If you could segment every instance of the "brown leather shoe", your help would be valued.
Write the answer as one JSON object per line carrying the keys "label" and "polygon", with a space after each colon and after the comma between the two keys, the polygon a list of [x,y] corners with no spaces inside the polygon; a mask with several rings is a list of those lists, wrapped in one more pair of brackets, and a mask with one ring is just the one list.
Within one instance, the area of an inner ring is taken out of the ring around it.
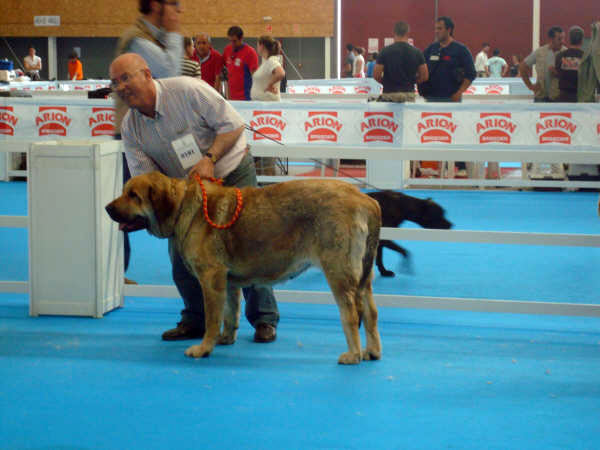
{"label": "brown leather shoe", "polygon": [[276,340],[276,328],[269,324],[265,323],[257,324],[256,330],[254,336],[254,342],[267,343],[272,342]]}
{"label": "brown leather shoe", "polygon": [[204,334],[204,327],[193,323],[194,322],[182,322],[177,323],[177,327],[166,331],[162,335],[162,339],[166,341],[180,340],[184,340],[202,338]]}
{"label": "brown leather shoe", "polygon": [[125,277],[124,278],[124,284],[133,285],[138,285],[138,283],[136,281],[129,279]]}

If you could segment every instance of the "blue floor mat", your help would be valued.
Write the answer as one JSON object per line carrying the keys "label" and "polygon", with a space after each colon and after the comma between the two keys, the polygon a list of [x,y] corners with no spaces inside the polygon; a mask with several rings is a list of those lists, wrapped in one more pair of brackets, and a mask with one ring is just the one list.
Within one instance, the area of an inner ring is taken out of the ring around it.
{"label": "blue floor mat", "polygon": [[[0,293],[0,449],[155,449],[175,448],[290,449],[335,448],[586,449],[597,448],[600,437],[600,383],[600,319],[379,308],[379,324],[383,345],[383,360],[352,367],[338,366],[335,361],[346,345],[335,305],[280,304],[281,319],[276,343],[253,344],[251,326],[242,318],[237,344],[216,349],[208,359],[192,360],[182,354],[190,342],[162,342],[159,335],[179,319],[180,299],[126,298],[125,307],[98,319],[67,317],[28,317],[28,296]],[[598,249],[477,244],[404,242],[412,254],[413,276],[405,272],[402,259],[386,251],[386,265],[399,273],[392,279],[375,278],[374,288],[377,293],[563,301],[598,303],[599,281],[594,275],[599,263]],[[432,197],[443,205],[457,229],[598,234],[597,193],[410,191],[411,196]],[[171,284],[166,242],[140,232],[132,234],[133,257],[128,276],[146,284]],[[0,280],[27,280],[27,230],[0,228]],[[26,215],[25,183],[0,183],[0,214]],[[328,290],[322,275],[313,269],[280,287],[287,289]]]}
{"label": "blue floor mat", "polygon": [[102,319],[55,317],[28,318],[26,296],[0,294],[0,449],[233,448],[237,449],[376,448],[546,449],[595,448],[600,437],[599,421],[600,384],[596,382],[600,367],[600,319],[532,316],[380,308],[380,329],[384,347],[383,360],[346,368],[335,363],[345,344],[335,306],[282,304],[278,340],[271,344],[251,343],[252,328],[242,319],[238,341],[234,346],[218,347],[208,359],[193,360],[182,355],[189,342],[161,342],[160,333],[178,319],[178,301],[161,299],[127,299],[125,308],[108,314]]}

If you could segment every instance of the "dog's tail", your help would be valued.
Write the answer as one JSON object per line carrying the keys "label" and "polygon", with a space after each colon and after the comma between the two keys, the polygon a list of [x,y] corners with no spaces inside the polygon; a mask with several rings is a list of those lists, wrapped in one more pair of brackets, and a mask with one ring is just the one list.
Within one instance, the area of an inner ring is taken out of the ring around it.
{"label": "dog's tail", "polygon": [[379,237],[381,225],[381,210],[378,202],[372,199],[372,208],[373,208],[367,216],[367,228],[366,245],[362,263],[363,271],[359,283],[359,288],[362,288],[369,279],[371,273],[373,268],[374,261],[379,243]]}

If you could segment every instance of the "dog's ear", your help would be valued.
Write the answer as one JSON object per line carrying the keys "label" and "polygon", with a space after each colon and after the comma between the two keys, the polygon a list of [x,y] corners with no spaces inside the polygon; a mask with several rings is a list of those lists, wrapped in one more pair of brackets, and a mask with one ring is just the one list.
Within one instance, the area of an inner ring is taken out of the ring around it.
{"label": "dog's ear", "polygon": [[174,203],[165,185],[161,184],[159,185],[150,185],[148,189],[148,197],[157,220],[159,224],[166,222],[173,212],[174,207]]}

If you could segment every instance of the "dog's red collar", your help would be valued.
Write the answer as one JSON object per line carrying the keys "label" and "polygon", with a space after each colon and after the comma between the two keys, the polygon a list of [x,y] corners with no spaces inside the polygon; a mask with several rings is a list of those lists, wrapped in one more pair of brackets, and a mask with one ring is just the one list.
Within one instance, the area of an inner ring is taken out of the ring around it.
{"label": "dog's red collar", "polygon": [[[236,196],[236,207],[233,215],[231,220],[227,223],[222,225],[218,225],[211,220],[208,214],[208,203],[207,194],[202,181],[201,177],[197,174],[194,175],[195,180],[199,183],[202,192],[203,206],[204,217],[208,224],[215,228],[220,229],[225,229],[229,228],[236,222],[240,215],[241,211],[243,207],[243,200],[240,188],[235,188]],[[208,179],[222,186],[223,181],[222,179],[218,179],[212,177]]]}

